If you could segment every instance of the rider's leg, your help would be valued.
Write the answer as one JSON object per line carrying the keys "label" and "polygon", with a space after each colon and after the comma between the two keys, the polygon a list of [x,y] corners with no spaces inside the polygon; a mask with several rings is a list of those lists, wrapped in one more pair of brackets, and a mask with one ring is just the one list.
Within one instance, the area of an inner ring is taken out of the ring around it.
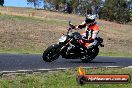
{"label": "rider's leg", "polygon": [[97,40],[93,40],[95,41],[89,44],[87,44],[89,45],[85,47],[89,48],[97,44]]}

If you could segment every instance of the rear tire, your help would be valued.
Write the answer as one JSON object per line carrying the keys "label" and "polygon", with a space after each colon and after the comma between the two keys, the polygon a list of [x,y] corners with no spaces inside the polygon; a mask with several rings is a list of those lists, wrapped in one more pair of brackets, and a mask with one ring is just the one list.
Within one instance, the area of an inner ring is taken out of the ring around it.
{"label": "rear tire", "polygon": [[54,44],[54,45],[48,47],[44,52],[42,57],[45,62],[51,62],[57,59],[60,55],[58,53],[59,45],[58,44]]}
{"label": "rear tire", "polygon": [[93,58],[94,60],[97,55],[98,55],[99,51],[99,48],[98,47],[94,47],[91,51],[92,52],[87,54],[89,55],[85,55],[83,59],[81,57],[81,59],[83,63],[87,63],[93,60]]}

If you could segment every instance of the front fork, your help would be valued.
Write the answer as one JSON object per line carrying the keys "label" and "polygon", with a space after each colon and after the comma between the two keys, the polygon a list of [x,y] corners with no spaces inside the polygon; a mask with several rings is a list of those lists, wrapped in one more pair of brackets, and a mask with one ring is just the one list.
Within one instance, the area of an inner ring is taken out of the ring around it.
{"label": "front fork", "polygon": [[64,49],[69,45],[73,45],[71,43],[72,40],[73,42],[73,39],[71,39],[64,45],[63,46],[60,50],[60,52]]}

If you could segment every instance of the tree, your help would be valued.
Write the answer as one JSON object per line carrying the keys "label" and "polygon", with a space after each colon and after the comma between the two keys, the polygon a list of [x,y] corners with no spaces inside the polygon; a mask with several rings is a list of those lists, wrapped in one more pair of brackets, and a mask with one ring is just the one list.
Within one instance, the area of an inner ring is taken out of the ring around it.
{"label": "tree", "polygon": [[61,4],[61,0],[52,0],[53,4],[54,3],[56,11],[57,10],[59,10],[59,5]]}
{"label": "tree", "polygon": [[46,4],[47,2],[49,6],[50,4],[53,8],[54,7],[55,10],[59,10],[60,8],[60,6],[63,1],[64,0],[45,0]]}
{"label": "tree", "polygon": [[88,14],[92,14],[92,3],[87,1],[83,1],[85,2],[82,2],[82,11],[85,11],[83,12],[81,13],[87,15]]}
{"label": "tree", "polygon": [[80,2],[78,6],[78,11],[81,15],[92,14],[97,14],[98,15],[99,10],[102,4],[102,0],[77,0]]}
{"label": "tree", "polygon": [[70,0],[70,2],[69,3],[72,9],[72,12],[73,10],[75,14],[77,9],[77,8],[79,4],[79,0]]}
{"label": "tree", "polygon": [[3,6],[4,4],[4,0],[0,0],[0,5]]}
{"label": "tree", "polygon": [[33,5],[36,10],[37,6],[39,7],[40,3],[44,0],[27,0],[28,4],[33,4]]}
{"label": "tree", "polygon": [[92,0],[92,14],[98,14],[99,12],[100,6],[101,8],[102,1],[100,0]]}
{"label": "tree", "polygon": [[104,6],[101,10],[100,14],[100,18],[101,18],[111,21],[115,21],[119,23],[126,23],[130,21],[131,21],[131,15],[130,11],[127,6],[126,1],[127,0],[106,0]]}

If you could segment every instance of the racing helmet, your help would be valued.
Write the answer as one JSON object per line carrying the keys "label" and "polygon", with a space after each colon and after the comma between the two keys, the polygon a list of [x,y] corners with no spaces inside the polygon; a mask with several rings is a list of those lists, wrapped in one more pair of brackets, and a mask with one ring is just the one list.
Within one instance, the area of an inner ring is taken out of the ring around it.
{"label": "racing helmet", "polygon": [[96,15],[92,15],[88,14],[90,15],[86,15],[86,21],[85,19],[86,23],[90,24],[88,23],[94,23],[96,18]]}

